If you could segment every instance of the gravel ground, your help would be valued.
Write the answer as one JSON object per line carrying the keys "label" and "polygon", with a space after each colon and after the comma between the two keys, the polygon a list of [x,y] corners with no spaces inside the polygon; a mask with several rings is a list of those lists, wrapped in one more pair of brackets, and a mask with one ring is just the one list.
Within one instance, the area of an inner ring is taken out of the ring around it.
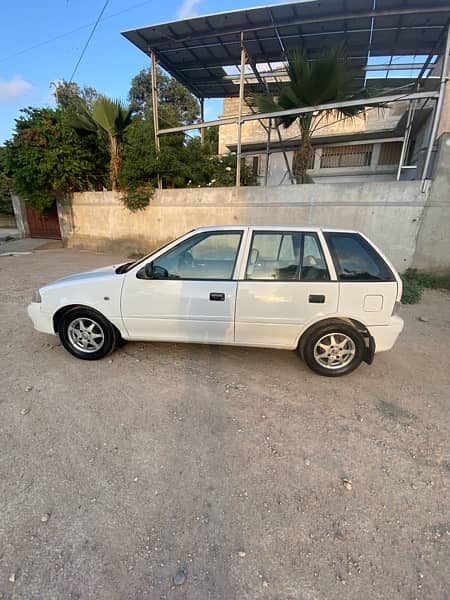
{"label": "gravel ground", "polygon": [[377,355],[374,363],[338,380],[322,378],[309,371],[293,352],[191,345],[129,343],[106,360],[90,364],[71,357],[54,337],[34,332],[25,310],[33,288],[62,275],[115,262],[118,257],[70,250],[45,250],[22,256],[0,257],[0,344],[1,366],[0,411],[0,599],[153,599],[256,599],[297,600],[362,599],[448,599],[450,594],[450,453],[450,294],[428,291],[420,305],[402,308],[407,327],[393,352]]}

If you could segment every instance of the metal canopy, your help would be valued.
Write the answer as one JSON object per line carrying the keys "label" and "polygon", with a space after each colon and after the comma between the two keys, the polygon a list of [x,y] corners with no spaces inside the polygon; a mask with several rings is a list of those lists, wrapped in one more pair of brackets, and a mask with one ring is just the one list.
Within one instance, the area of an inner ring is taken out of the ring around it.
{"label": "metal canopy", "polygon": [[[239,97],[239,87],[230,73],[229,67],[236,67],[241,62],[241,33],[243,34],[246,50],[254,65],[262,63],[271,68],[271,64],[285,61],[288,53],[296,49],[305,52],[312,60],[328,49],[342,47],[355,68],[357,85],[364,85],[369,56],[389,56],[440,55],[443,49],[447,24],[450,18],[450,0],[348,0],[307,0],[300,2],[227,12],[182,20],[125,31],[123,35],[149,56],[154,53],[161,66],[199,98]],[[263,81],[253,81],[254,75],[249,69],[246,73],[250,80],[246,86],[246,93],[263,91]],[[273,76],[266,79],[268,87],[274,92],[282,80]],[[239,66],[234,73],[239,74]]]}

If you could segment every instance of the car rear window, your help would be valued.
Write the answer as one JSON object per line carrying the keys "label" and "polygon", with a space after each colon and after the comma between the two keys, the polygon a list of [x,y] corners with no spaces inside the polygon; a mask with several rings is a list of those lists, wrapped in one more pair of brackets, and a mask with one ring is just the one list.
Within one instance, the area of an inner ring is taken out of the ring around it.
{"label": "car rear window", "polygon": [[324,234],[334,261],[338,279],[342,281],[357,281],[361,282],[380,281],[394,281],[395,278],[390,268],[374,248],[360,235],[355,233],[333,232],[325,232]]}

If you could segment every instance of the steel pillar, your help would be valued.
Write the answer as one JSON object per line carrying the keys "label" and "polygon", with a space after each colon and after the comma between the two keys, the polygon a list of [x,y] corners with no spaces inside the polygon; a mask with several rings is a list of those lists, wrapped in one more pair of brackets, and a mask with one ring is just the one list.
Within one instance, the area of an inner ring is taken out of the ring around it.
{"label": "steel pillar", "polygon": [[242,115],[244,99],[245,83],[246,50],[244,44],[244,33],[241,31],[241,55],[240,72],[239,95],[238,113],[237,128],[238,126],[237,135],[237,142],[236,185],[238,188],[241,184],[241,166],[242,144]]}
{"label": "steel pillar", "polygon": [[400,159],[396,178],[398,182],[401,177],[402,170],[405,160],[409,142],[412,125],[415,111],[415,100],[409,102],[409,106],[408,110],[407,121],[404,134],[402,146]]}
{"label": "steel pillar", "polygon": [[[155,149],[158,156],[160,152],[159,127],[159,115],[158,106],[157,83],[157,59],[155,53],[151,50],[151,80],[152,102],[153,123],[154,127],[154,135]],[[162,187],[162,182],[158,170],[157,176],[158,188],[161,189]]]}

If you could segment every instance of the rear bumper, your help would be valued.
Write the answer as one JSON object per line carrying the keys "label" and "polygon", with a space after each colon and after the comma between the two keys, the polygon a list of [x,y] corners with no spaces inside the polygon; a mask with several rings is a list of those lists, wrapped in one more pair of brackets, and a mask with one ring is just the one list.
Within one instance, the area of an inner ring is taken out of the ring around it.
{"label": "rear bumper", "polygon": [[35,329],[38,331],[49,334],[55,335],[52,316],[42,311],[42,304],[33,302],[28,305],[27,312],[33,323]]}
{"label": "rear bumper", "polygon": [[403,320],[398,316],[392,316],[389,323],[387,325],[379,326],[371,326],[367,328],[375,343],[375,352],[381,352],[390,350],[394,345],[403,328],[404,324]]}

